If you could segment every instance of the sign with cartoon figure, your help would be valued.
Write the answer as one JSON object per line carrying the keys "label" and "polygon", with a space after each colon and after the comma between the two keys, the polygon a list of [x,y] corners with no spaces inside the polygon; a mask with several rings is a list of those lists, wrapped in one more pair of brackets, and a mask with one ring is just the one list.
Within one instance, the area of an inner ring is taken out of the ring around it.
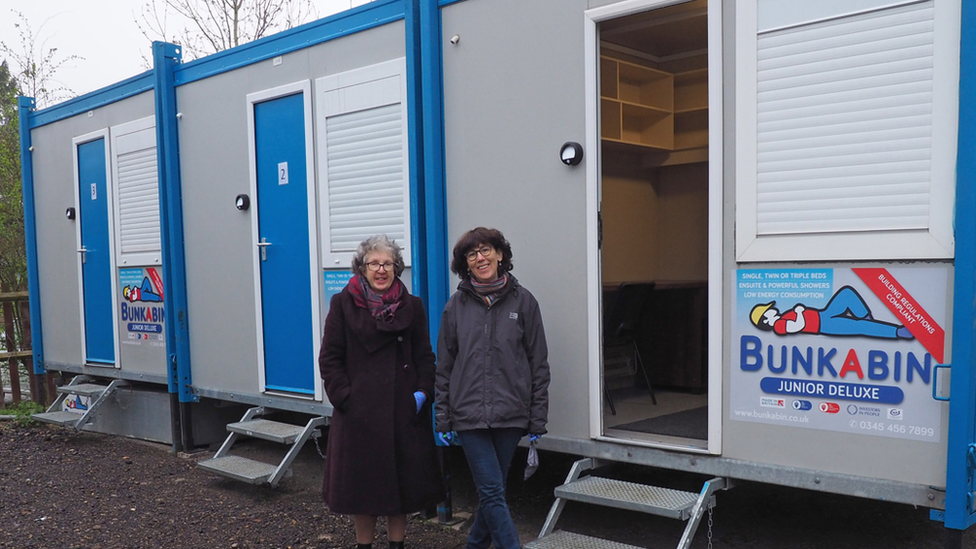
{"label": "sign with cartoon figure", "polygon": [[944,361],[948,269],[941,267],[868,268],[740,269],[735,274],[730,419],[734,420],[934,442],[940,442],[942,405],[932,396],[936,367]]}
{"label": "sign with cartoon figure", "polygon": [[127,345],[158,347],[165,347],[164,322],[164,309],[163,305],[164,291],[162,279],[157,267],[119,269],[119,274],[122,297],[120,301],[120,325],[122,329],[122,344]]}

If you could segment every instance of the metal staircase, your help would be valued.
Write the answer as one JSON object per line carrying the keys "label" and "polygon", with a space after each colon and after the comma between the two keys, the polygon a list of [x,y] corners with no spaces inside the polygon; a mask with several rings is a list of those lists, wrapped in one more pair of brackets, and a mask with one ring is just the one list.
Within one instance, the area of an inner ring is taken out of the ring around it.
{"label": "metal staircase", "polygon": [[715,478],[708,480],[698,494],[690,492],[594,476],[581,477],[583,473],[595,469],[604,464],[593,458],[585,458],[574,463],[564,484],[554,489],[555,500],[541,531],[539,538],[525,545],[525,549],[640,549],[634,546],[566,531],[553,531],[567,501],[574,501],[646,513],[686,521],[686,528],[676,548],[686,549],[690,546],[703,514],[715,505],[714,492],[731,487],[727,479]]}
{"label": "metal staircase", "polygon": [[[40,422],[73,427],[75,430],[79,430],[92,420],[96,411],[117,389],[130,385],[127,381],[117,379],[112,381],[107,385],[98,384],[95,379],[89,376],[80,375],[74,377],[68,384],[57,388],[58,396],[48,409],[44,412],[31,415],[33,419]],[[87,409],[81,414],[73,412],[62,410],[62,405],[69,396],[87,397],[91,399]]]}
{"label": "metal staircase", "polygon": [[[274,488],[284,476],[290,475],[290,466],[309,437],[320,437],[319,427],[327,424],[327,419],[321,416],[311,418],[304,426],[268,420],[261,417],[273,412],[263,407],[255,407],[247,410],[241,421],[227,425],[227,429],[230,433],[213,458],[198,463],[198,467],[222,476],[254,484],[269,484]],[[230,455],[229,450],[241,435],[262,439],[290,446],[289,450],[279,464],[270,464],[240,456]]]}

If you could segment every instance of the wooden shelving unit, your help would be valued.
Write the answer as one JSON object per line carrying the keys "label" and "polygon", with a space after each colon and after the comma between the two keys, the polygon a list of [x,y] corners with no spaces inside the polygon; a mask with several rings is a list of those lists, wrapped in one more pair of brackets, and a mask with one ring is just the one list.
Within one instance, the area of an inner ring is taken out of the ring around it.
{"label": "wooden shelving unit", "polygon": [[601,56],[601,137],[606,142],[634,145],[664,151],[682,151],[705,148],[708,144],[708,117],[707,68],[674,74],[611,57]]}

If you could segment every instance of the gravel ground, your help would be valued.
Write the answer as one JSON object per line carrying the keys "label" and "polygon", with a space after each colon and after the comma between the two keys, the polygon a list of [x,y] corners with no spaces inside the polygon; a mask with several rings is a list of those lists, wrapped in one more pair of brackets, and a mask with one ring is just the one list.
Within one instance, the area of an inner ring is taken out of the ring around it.
{"label": "gravel ground", "polygon": [[[307,444],[293,466],[294,474],[274,489],[228,480],[195,468],[196,461],[213,455],[207,451],[178,457],[163,445],[48,426],[24,428],[8,422],[0,424],[0,548],[141,548],[145,547],[230,548],[349,548],[354,546],[351,519],[327,512],[320,498],[322,460],[313,444]],[[713,517],[711,541],[714,548],[772,549],[777,548],[887,549],[943,548],[943,528],[928,518],[928,511],[909,506],[749,483],[719,494]],[[569,503],[557,527],[649,548],[676,547],[684,523],[668,519]],[[562,482],[574,457],[542,452],[540,472],[526,482],[521,479],[525,450],[519,451],[510,481],[509,500],[524,543],[536,537],[552,501],[552,488]],[[414,515],[408,524],[407,547],[430,549],[463,548],[467,528],[465,523],[450,528]],[[447,454],[452,490],[452,508],[459,518],[472,511],[476,500],[460,448],[453,447]],[[622,465],[611,472],[615,476],[698,490],[701,478]],[[234,454],[264,456],[275,451],[260,440],[236,444]],[[708,547],[708,526],[703,522],[692,548]],[[976,549],[976,534],[969,530],[964,537],[963,548]],[[375,548],[386,547],[382,523]]]}

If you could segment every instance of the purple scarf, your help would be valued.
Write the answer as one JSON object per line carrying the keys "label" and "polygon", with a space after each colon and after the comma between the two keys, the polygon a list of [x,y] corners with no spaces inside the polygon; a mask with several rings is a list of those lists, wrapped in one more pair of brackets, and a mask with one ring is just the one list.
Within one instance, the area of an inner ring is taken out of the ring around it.
{"label": "purple scarf", "polygon": [[357,274],[349,282],[347,286],[357,306],[367,309],[375,319],[387,322],[393,322],[396,311],[402,303],[403,289],[403,283],[397,277],[389,290],[380,295],[372,289],[365,277]]}

